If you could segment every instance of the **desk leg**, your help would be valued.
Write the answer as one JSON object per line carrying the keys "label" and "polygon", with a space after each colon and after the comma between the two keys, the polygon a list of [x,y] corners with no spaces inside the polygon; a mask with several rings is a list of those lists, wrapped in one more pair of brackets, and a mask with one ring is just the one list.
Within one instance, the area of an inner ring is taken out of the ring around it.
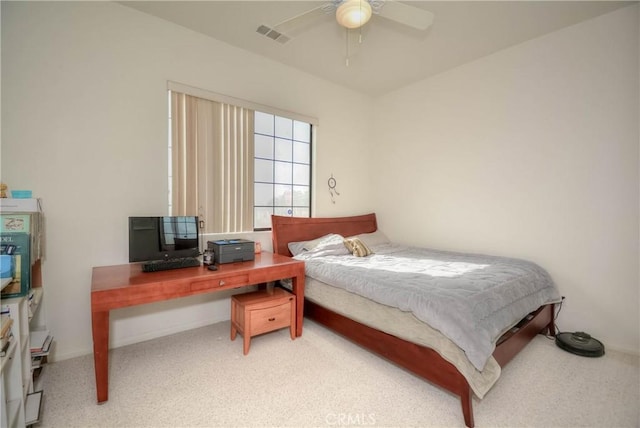
{"label": "desk leg", "polygon": [[109,330],[109,311],[92,312],[92,327],[93,339],[95,376],[97,396],[97,400],[98,404],[108,401],[108,364]]}
{"label": "desk leg", "polygon": [[302,335],[303,328],[304,306],[305,272],[304,274],[304,268],[300,274],[292,278],[292,290],[296,298],[296,336],[299,337]]}

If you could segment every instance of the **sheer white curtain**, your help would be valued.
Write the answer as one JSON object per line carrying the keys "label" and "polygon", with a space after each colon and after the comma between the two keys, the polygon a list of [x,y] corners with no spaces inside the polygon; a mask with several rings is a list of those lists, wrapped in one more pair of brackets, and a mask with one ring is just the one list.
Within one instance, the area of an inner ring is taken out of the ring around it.
{"label": "sheer white curtain", "polygon": [[171,90],[172,162],[172,215],[198,215],[205,223],[205,232],[237,232],[253,230],[253,196],[254,182],[253,173],[254,151],[254,110],[204,99]]}

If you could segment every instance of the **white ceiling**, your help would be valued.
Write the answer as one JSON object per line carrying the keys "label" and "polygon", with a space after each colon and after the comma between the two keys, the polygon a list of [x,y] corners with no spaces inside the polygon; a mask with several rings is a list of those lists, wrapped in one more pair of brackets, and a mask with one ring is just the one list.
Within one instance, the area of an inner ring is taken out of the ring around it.
{"label": "white ceiling", "polygon": [[336,23],[334,15],[322,15],[303,29],[297,29],[286,44],[279,43],[256,32],[257,27],[262,24],[272,27],[288,19],[327,2],[319,1],[125,1],[120,3],[158,17],[336,83],[370,95],[376,96],[536,37],[637,2],[607,1],[405,1],[411,5],[426,9],[435,14],[434,24],[426,31],[415,30],[375,15],[362,29],[362,43],[358,43],[359,30],[349,31],[349,66],[345,61],[347,50],[346,30]]}

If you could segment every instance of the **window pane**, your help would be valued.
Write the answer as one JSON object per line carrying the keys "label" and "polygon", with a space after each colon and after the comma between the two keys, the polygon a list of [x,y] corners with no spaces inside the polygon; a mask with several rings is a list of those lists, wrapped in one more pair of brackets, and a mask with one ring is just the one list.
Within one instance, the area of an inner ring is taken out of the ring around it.
{"label": "window pane", "polygon": [[311,124],[297,121],[294,121],[294,131],[293,140],[309,143],[310,141],[310,136]]}
{"label": "window pane", "polygon": [[310,164],[310,145],[307,143],[293,142],[293,162],[303,163]]}
{"label": "window pane", "polygon": [[285,206],[290,207],[292,204],[292,185],[275,185],[274,188],[275,202],[274,206]]}
{"label": "window pane", "polygon": [[293,164],[293,184],[308,185],[310,181],[310,167],[307,165],[297,164]]}
{"label": "window pane", "polygon": [[273,208],[269,207],[254,207],[254,228],[258,229],[267,228],[271,228],[271,216],[273,212]]}
{"label": "window pane", "polygon": [[269,206],[273,205],[273,184],[255,183],[254,188],[254,206]]}
{"label": "window pane", "polygon": [[292,200],[294,206],[304,206],[308,207],[310,204],[310,195],[309,186],[293,186],[293,202]]}
{"label": "window pane", "polygon": [[254,182],[262,182],[273,183],[273,178],[274,162],[270,160],[259,159],[255,159],[254,166]]}
{"label": "window pane", "polygon": [[274,116],[270,114],[265,113],[256,111],[254,117],[254,132],[256,133],[268,135],[274,135]]}
{"label": "window pane", "polygon": [[261,135],[255,135],[254,139],[255,143],[254,156],[260,158],[273,159],[274,149],[274,141],[273,137],[269,136]]}
{"label": "window pane", "polygon": [[293,135],[293,120],[287,118],[276,116],[275,119],[275,136],[288,139],[292,139]]}
{"label": "window pane", "polygon": [[275,138],[275,159],[278,160],[292,162],[292,141],[278,138]]}
{"label": "window pane", "polygon": [[274,179],[275,177],[274,183],[292,183],[292,164],[285,162],[275,162],[275,174]]}
{"label": "window pane", "polygon": [[298,217],[310,217],[310,212],[309,208],[298,207],[294,207],[293,210],[293,216]]}
{"label": "window pane", "polygon": [[284,207],[275,207],[274,210],[274,214],[282,216],[292,216],[292,215],[294,211],[292,208]]}

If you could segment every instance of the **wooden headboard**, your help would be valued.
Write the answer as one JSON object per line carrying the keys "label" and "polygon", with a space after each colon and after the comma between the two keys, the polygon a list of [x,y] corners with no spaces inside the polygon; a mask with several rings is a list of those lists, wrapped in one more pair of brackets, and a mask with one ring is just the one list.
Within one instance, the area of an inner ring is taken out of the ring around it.
{"label": "wooden headboard", "polygon": [[345,237],[363,233],[370,233],[377,230],[377,223],[375,213],[363,215],[346,217],[320,218],[293,217],[272,215],[272,233],[273,249],[274,253],[287,256],[291,256],[288,246],[288,242],[296,242],[312,240],[330,233],[334,233],[339,234]]}

